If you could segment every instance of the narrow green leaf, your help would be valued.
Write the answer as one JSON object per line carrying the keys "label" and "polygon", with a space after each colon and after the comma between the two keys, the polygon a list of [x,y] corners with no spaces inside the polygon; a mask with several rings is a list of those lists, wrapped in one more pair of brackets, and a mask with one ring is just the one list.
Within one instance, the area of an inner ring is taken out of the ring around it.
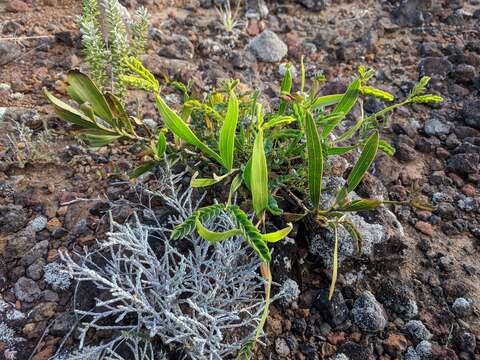
{"label": "narrow green leaf", "polygon": [[332,147],[327,149],[327,154],[330,156],[338,155],[342,155],[347,153],[356,148],[356,146],[345,146],[341,147]]}
{"label": "narrow green leaf", "polygon": [[122,136],[105,130],[99,129],[87,129],[81,131],[81,136],[85,138],[89,144],[91,146],[96,148],[104,146],[109,144],[121,138]]}
{"label": "narrow green leaf", "polygon": [[229,99],[227,113],[220,132],[219,147],[219,152],[224,164],[229,172],[233,166],[234,150],[235,132],[237,125],[239,114],[239,107],[237,98],[234,91],[230,91],[230,97]]}
{"label": "narrow green leaf", "polygon": [[95,113],[102,119],[109,123],[110,123],[113,117],[111,110],[105,98],[100,91],[87,75],[84,74],[77,70],[72,70],[67,73],[68,91],[69,95],[78,100],[82,100],[78,103],[81,104],[86,102],[91,105]]}
{"label": "narrow green leaf", "polygon": [[233,196],[237,191],[239,189],[243,182],[243,178],[241,173],[238,173],[234,178],[231,183],[228,197],[227,204],[228,206],[232,204],[231,203]]}
{"label": "narrow green leaf", "polygon": [[159,131],[155,149],[155,154],[156,158],[161,159],[166,150],[167,145],[167,141],[165,135],[163,131]]}
{"label": "narrow green leaf", "polygon": [[358,185],[369,168],[373,161],[376,155],[378,150],[379,140],[379,136],[378,132],[374,132],[368,139],[364,146],[364,147],[360,156],[354,167],[350,173],[347,180],[347,191],[348,193],[354,190]]}
{"label": "narrow green leaf", "polygon": [[382,204],[382,201],[377,199],[356,199],[358,200],[353,200],[347,204],[344,205],[340,208],[336,209],[336,211],[352,212],[363,211],[372,210],[378,207]]}
{"label": "narrow green leaf", "polygon": [[285,67],[285,71],[283,79],[281,85],[281,94],[284,95],[290,95],[292,86],[292,81],[291,68],[290,70],[291,65],[286,63]]}
{"label": "narrow green leaf", "polygon": [[243,235],[243,232],[239,229],[233,229],[221,232],[217,232],[211,231],[204,227],[198,218],[196,220],[196,229],[199,235],[204,239],[212,243],[216,243],[238,235]]}
{"label": "narrow green leaf", "polygon": [[135,168],[127,173],[130,179],[134,179],[145,173],[149,171],[157,165],[159,163],[156,161],[149,161]]}
{"label": "narrow green leaf", "polygon": [[320,201],[323,172],[323,162],[324,164],[322,146],[316,125],[310,112],[307,112],[305,120],[305,131],[307,139],[308,170],[309,190],[311,202],[315,209],[319,209]]}
{"label": "narrow green leaf", "polygon": [[359,80],[358,78],[352,82],[343,96],[332,112],[332,114],[338,113],[342,113],[345,115],[335,122],[333,122],[327,126],[323,128],[322,135],[323,138],[326,138],[331,132],[350,111],[356,102],[357,100],[361,84],[360,78]]}
{"label": "narrow green leaf", "polygon": [[263,133],[262,127],[260,128],[256,136],[252,152],[251,172],[250,183],[251,188],[253,205],[256,214],[259,218],[267,207],[268,203],[268,174],[266,158],[264,146]]}
{"label": "narrow green leaf", "polygon": [[135,133],[133,126],[123,106],[117,97],[111,93],[106,93],[105,98],[113,114],[114,118],[118,119],[120,124],[122,128],[127,129],[131,134]]}
{"label": "narrow green leaf", "polygon": [[344,220],[343,219],[342,224],[344,227],[349,233],[352,238],[355,252],[358,256],[362,254],[363,243],[363,239],[361,234],[357,228],[354,223],[349,220]]}
{"label": "narrow green leaf", "polygon": [[252,164],[252,158],[250,158],[247,162],[243,170],[242,177],[243,175],[243,180],[247,188],[251,191],[251,182]]}
{"label": "narrow green leaf", "polygon": [[261,234],[263,240],[267,242],[274,243],[279,241],[286,237],[291,231],[293,227],[292,223],[288,223],[286,228],[279,230],[278,231],[265,234]]}
{"label": "narrow green leaf", "polygon": [[182,119],[172,110],[168,106],[159,95],[156,95],[156,105],[161,117],[165,123],[165,126],[177,136],[185,141],[190,144],[196,147],[206,155],[218,162],[219,164],[224,165],[222,158],[214,151],[201,141],[198,138],[188,126],[183,119]]}
{"label": "narrow green leaf", "polygon": [[343,96],[343,94],[335,94],[331,95],[328,95],[319,97],[312,103],[311,108],[314,109],[318,107],[324,107],[334,105],[340,102]]}
{"label": "narrow green leaf", "polygon": [[47,99],[53,104],[56,114],[62,119],[66,121],[81,127],[86,128],[98,128],[98,125],[89,118],[88,116],[52,95],[52,94],[44,88],[44,93]]}
{"label": "narrow green leaf", "polygon": [[194,188],[205,187],[213,185],[220,182],[221,181],[232,174],[235,170],[235,169],[225,174],[220,176],[213,173],[213,177],[211,178],[196,178],[197,173],[193,176],[191,181],[190,186]]}

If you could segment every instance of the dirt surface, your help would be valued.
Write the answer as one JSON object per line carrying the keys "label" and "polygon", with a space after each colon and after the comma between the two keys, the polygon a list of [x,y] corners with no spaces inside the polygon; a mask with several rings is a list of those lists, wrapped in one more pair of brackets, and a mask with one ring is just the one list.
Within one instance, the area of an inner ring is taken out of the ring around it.
{"label": "dirt surface", "polygon": [[[151,12],[151,38],[143,62],[157,75],[191,83],[199,95],[222,79],[238,78],[246,88],[262,90],[263,98],[275,97],[279,90],[279,63],[289,60],[298,68],[299,57],[304,54],[308,77],[322,70],[328,79],[326,93],[345,88],[359,64],[377,69],[375,84],[403,98],[422,74],[432,76],[430,90],[446,98],[442,106],[401,108],[393,114],[383,133],[397,148],[395,157],[378,156],[371,175],[364,183],[360,194],[406,201],[416,191],[438,207],[433,212],[397,205],[391,207],[405,231],[376,246],[370,255],[344,261],[333,303],[325,304],[325,290],[329,285],[330,270],[302,247],[301,230],[291,251],[274,246],[278,259],[286,255],[296,267],[285,273],[301,285],[301,295],[296,305],[274,304],[267,324],[268,344],[257,351],[256,359],[329,359],[342,353],[350,359],[423,359],[417,346],[423,339],[432,343],[432,359],[479,359],[480,322],[478,311],[480,292],[478,249],[480,236],[480,76],[480,6],[478,1],[332,1],[321,11],[313,11],[293,1],[267,2],[270,13],[264,19],[247,21],[230,36],[223,31],[214,8],[208,8],[209,1],[141,1]],[[116,219],[125,221],[134,211],[127,201],[129,185],[124,173],[139,161],[123,145],[94,152],[71,136],[70,128],[56,118],[42,95],[43,86],[64,97],[65,91],[64,75],[70,68],[85,67],[75,19],[82,9],[79,1],[11,1],[0,5],[0,192],[0,286],[2,299],[25,316],[13,321],[1,313],[0,318],[26,340],[16,347],[16,359],[50,359],[69,331],[70,324],[50,330],[60,317],[71,312],[73,288],[57,291],[44,281],[42,266],[56,260],[58,250],[92,246],[94,238],[102,238],[106,229],[104,203],[121,202],[115,209]],[[288,47],[288,55],[280,62],[264,63],[247,50],[247,43],[265,28],[274,31]],[[370,290],[386,312],[387,325],[380,331],[366,331],[351,314],[364,290]],[[422,321],[433,337],[418,338],[405,329],[411,319]],[[39,287],[35,296],[19,296],[18,283],[30,279]],[[152,106],[141,102],[140,117],[159,119]],[[452,305],[461,297],[473,306],[461,314]],[[0,336],[0,358],[8,359],[9,344]],[[48,223],[38,231],[31,230],[33,220],[43,217]],[[413,315],[404,309],[415,302],[418,311]],[[127,107],[137,109],[138,100],[132,97]],[[66,347],[75,345],[75,338],[66,336]],[[35,248],[33,258],[25,261],[24,254]],[[139,5],[133,0],[125,4],[129,10]],[[381,105],[373,100],[367,107],[374,109]],[[46,248],[36,246],[47,239]]]}

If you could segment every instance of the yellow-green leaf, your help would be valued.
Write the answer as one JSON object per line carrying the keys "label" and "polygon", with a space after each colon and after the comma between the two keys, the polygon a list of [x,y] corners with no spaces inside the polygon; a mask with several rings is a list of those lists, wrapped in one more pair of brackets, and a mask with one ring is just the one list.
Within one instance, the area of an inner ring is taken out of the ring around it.
{"label": "yellow-green leaf", "polygon": [[237,125],[239,113],[239,107],[237,98],[234,91],[230,91],[230,97],[229,99],[227,113],[220,132],[219,147],[219,153],[223,160],[224,165],[229,172],[232,169],[233,165],[234,152],[235,132]]}
{"label": "yellow-green leaf", "polygon": [[263,132],[262,128],[260,128],[256,136],[254,143],[252,154],[251,176],[250,181],[253,205],[256,214],[259,218],[268,205],[268,174],[266,158],[264,147]]}
{"label": "yellow-green leaf", "polygon": [[69,95],[81,104],[86,102],[92,106],[94,112],[102,119],[109,123],[111,123],[113,116],[108,104],[105,98],[100,91],[87,75],[84,74],[77,70],[72,70],[67,73],[68,91]]}
{"label": "yellow-green leaf", "polygon": [[210,242],[215,243],[219,242],[238,235],[243,235],[243,232],[239,229],[233,229],[221,232],[210,231],[202,224],[197,217],[195,224],[196,224],[196,229],[199,235],[204,239]]}
{"label": "yellow-green leaf", "polygon": [[226,174],[220,176],[214,173],[212,178],[197,178],[195,177],[199,174],[197,173],[196,172],[192,178],[190,185],[194,188],[211,186],[221,181],[233,173],[237,169],[233,169],[233,170],[229,172]]}
{"label": "yellow-green leaf", "polygon": [[286,237],[291,231],[293,227],[292,223],[288,223],[288,225],[286,228],[273,232],[261,235],[263,240],[267,242],[274,243],[279,241]]}
{"label": "yellow-green leaf", "polygon": [[164,122],[166,127],[174,134],[188,143],[196,147],[206,155],[218,162],[219,164],[224,165],[222,158],[214,151],[200,140],[198,138],[188,126],[183,119],[176,114],[163,100],[159,95],[156,95],[156,105],[159,112]]}
{"label": "yellow-green leaf", "polygon": [[308,172],[309,190],[311,202],[315,209],[318,209],[320,202],[321,189],[322,185],[323,169],[324,160],[323,159],[323,152],[319,134],[312,116],[310,112],[307,111],[305,121],[305,131],[307,139]]}
{"label": "yellow-green leaf", "polygon": [[379,136],[378,132],[374,132],[368,139],[364,146],[364,147],[360,156],[354,167],[350,173],[347,180],[347,191],[348,193],[352,191],[356,188],[371,165],[376,155],[378,150],[379,140]]}

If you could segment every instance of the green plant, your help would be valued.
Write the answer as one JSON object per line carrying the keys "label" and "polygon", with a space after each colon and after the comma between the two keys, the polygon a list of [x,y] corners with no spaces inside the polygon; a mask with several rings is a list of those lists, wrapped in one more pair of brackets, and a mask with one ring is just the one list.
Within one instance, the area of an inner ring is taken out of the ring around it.
{"label": "green plant", "polygon": [[119,78],[128,73],[127,59],[131,56],[140,56],[144,52],[147,39],[149,22],[148,14],[145,8],[141,7],[137,10],[132,20],[126,19],[121,5],[118,0],[100,0],[100,4],[95,0],[83,0],[82,14],[77,21],[82,34],[82,42],[87,63],[93,80],[100,89],[105,89],[113,93],[122,100],[126,93],[126,87]]}
{"label": "green plant", "polygon": [[230,33],[237,27],[241,24],[238,20],[238,15],[241,3],[241,0],[238,1],[235,10],[232,11],[230,0],[225,0],[222,5],[216,8],[218,15],[223,26],[226,31]]}
{"label": "green plant", "polygon": [[[101,146],[118,139],[144,142],[149,149],[150,160],[133,171],[130,176],[136,177],[159,163],[169,144],[172,149],[194,148],[187,154],[203,161],[205,178],[195,172],[191,182],[191,187],[205,187],[230,181],[228,195],[224,203],[209,205],[199,209],[171,232],[174,241],[195,231],[209,242],[216,243],[233,236],[242,237],[264,262],[263,271],[267,283],[265,315],[268,311],[271,277],[269,265],[271,254],[268,244],[284,239],[294,227],[290,223],[282,230],[265,233],[269,217],[283,214],[277,202],[281,194],[296,201],[301,211],[288,216],[294,220],[310,217],[321,226],[328,228],[334,233],[335,240],[330,297],[333,293],[338,270],[338,226],[344,227],[356,242],[356,247],[360,252],[362,240],[360,233],[344,215],[350,212],[367,211],[392,201],[372,199],[351,199],[350,195],[360,183],[379,150],[393,156],[394,148],[385,140],[380,138],[379,129],[385,116],[397,107],[411,103],[439,103],[442,97],[425,93],[429,78],[423,77],[407,98],[369,116],[364,115],[362,97],[373,96],[389,102],[394,100],[393,95],[368,84],[374,72],[360,67],[358,74],[343,94],[318,96],[320,85],[325,79],[321,74],[314,78],[309,90],[305,91],[305,74],[302,60],[300,88],[294,93],[292,74],[288,65],[281,85],[279,107],[267,112],[258,101],[258,93],[241,93],[238,81],[229,81],[208,95],[203,102],[191,97],[187,86],[177,83],[170,84],[184,94],[184,103],[178,113],[168,106],[161,96],[160,82],[137,60],[132,57],[126,64],[135,75],[121,75],[121,81],[130,86],[152,92],[156,106],[165,127],[157,136],[148,132],[138,119],[132,123],[112,94],[102,95],[84,74],[70,73],[70,95],[80,106],[81,113],[46,92],[62,118],[84,128],[82,132],[93,145]],[[322,207],[322,182],[331,162],[349,152],[360,153],[343,187],[338,190],[330,204]],[[236,227],[220,232],[211,231],[204,225],[224,211],[236,222]],[[341,125],[358,103],[361,116],[349,127],[342,129]],[[235,195],[240,196],[246,206],[241,208],[231,203]],[[253,347],[254,342],[245,345],[240,354],[248,354]],[[424,206],[415,200],[409,204],[419,207]],[[136,128],[146,130],[140,136]],[[249,211],[253,211],[254,217],[247,216]],[[165,132],[171,133],[167,139]]]}

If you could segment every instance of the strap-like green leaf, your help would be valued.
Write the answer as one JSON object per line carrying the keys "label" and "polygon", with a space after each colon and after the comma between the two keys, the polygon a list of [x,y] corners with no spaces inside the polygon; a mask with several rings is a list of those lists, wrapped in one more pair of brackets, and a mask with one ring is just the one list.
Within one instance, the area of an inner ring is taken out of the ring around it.
{"label": "strap-like green leaf", "polygon": [[319,208],[320,200],[323,172],[323,165],[324,163],[322,146],[316,125],[310,112],[307,111],[305,121],[305,131],[307,139],[308,170],[309,190],[311,202],[315,209]]}
{"label": "strap-like green leaf", "polygon": [[260,257],[263,261],[267,262],[271,262],[271,256],[270,252],[266,243],[259,232],[247,216],[244,211],[240,209],[237,205],[231,205],[229,209],[237,221],[239,227],[242,231],[244,236],[248,243],[253,249]]}
{"label": "strap-like green leaf", "polygon": [[201,141],[198,138],[183,120],[167,105],[159,95],[156,95],[156,105],[159,112],[164,122],[166,127],[174,134],[188,143],[196,147],[206,155],[218,162],[219,164],[224,165],[221,157],[209,147]]}
{"label": "strap-like green leaf", "polygon": [[230,97],[229,99],[227,113],[220,132],[219,147],[219,152],[224,164],[229,172],[233,166],[234,150],[235,132],[237,125],[239,114],[239,107],[237,98],[234,91],[230,91]]}
{"label": "strap-like green leaf", "polygon": [[278,231],[265,234],[261,234],[263,240],[267,242],[274,243],[279,241],[286,237],[291,231],[293,227],[292,223],[288,223],[288,225],[286,228],[279,230]]}
{"label": "strap-like green leaf", "polygon": [[155,156],[157,159],[161,159],[166,150],[167,144],[166,136],[165,135],[163,131],[159,131],[157,140],[155,148]]}
{"label": "strap-like green leaf", "polygon": [[312,103],[311,108],[314,109],[318,107],[324,107],[334,105],[340,102],[343,96],[343,94],[335,94],[331,95],[328,95],[319,97]]}
{"label": "strap-like green leaf", "polygon": [[62,119],[66,121],[81,127],[86,128],[98,128],[98,125],[89,118],[88,116],[52,95],[52,94],[44,88],[44,93],[47,98],[54,106],[55,111],[58,116]]}
{"label": "strap-like green leaf", "polygon": [[338,155],[342,155],[347,153],[351,151],[357,147],[355,146],[344,146],[342,147],[331,147],[327,149],[327,153],[329,156]]}
{"label": "strap-like green leaf", "polygon": [[193,175],[190,185],[194,188],[211,186],[221,181],[232,174],[237,169],[233,169],[226,174],[220,176],[213,173],[213,177],[211,178],[196,178],[197,173]]}
{"label": "strap-like green leaf", "polygon": [[250,183],[252,195],[252,200],[254,209],[257,216],[260,217],[268,205],[268,174],[266,158],[264,147],[263,134],[262,128],[260,128],[256,136],[252,152],[251,172]]}
{"label": "strap-like green leaf", "polygon": [[347,181],[347,191],[348,193],[354,190],[358,185],[369,168],[373,161],[376,155],[378,150],[379,140],[379,136],[378,132],[374,132],[368,139],[357,162],[352,170],[349,175]]}
{"label": "strap-like green leaf", "polygon": [[243,177],[241,173],[238,173],[234,178],[231,183],[228,197],[227,204],[230,205],[232,200],[233,196],[243,183]]}
{"label": "strap-like green leaf", "polygon": [[133,126],[123,106],[116,96],[111,93],[106,93],[105,98],[111,110],[113,115],[118,121],[122,128],[127,129],[131,134],[135,133]]}
{"label": "strap-like green leaf", "polygon": [[111,143],[116,140],[120,139],[123,136],[101,129],[87,129],[81,131],[81,136],[86,139],[90,146],[97,148],[107,145]]}
{"label": "strap-like green leaf", "polygon": [[95,113],[102,119],[109,123],[111,123],[113,116],[108,104],[105,98],[100,91],[87,75],[84,74],[77,70],[72,70],[67,73],[68,91],[70,96],[78,101],[80,100],[79,105],[86,102],[91,105]]}
{"label": "strap-like green leaf", "polygon": [[148,171],[150,171],[154,166],[158,164],[158,162],[156,161],[149,161],[135,168],[131,171],[127,173],[130,179],[134,179],[147,172]]}
{"label": "strap-like green leaf", "polygon": [[210,242],[215,243],[219,242],[238,235],[243,235],[243,232],[239,229],[233,229],[221,232],[217,232],[211,231],[204,227],[198,218],[196,220],[196,229],[199,235],[204,239]]}
{"label": "strap-like green leaf", "polygon": [[326,138],[331,132],[350,111],[356,102],[357,100],[361,84],[360,78],[359,80],[358,78],[352,82],[343,96],[332,112],[332,114],[343,113],[344,115],[340,118],[334,122],[332,122],[328,125],[323,128],[322,135],[323,138]]}
{"label": "strap-like green leaf", "polygon": [[356,199],[358,200],[353,200],[347,204],[346,204],[340,208],[336,209],[336,211],[352,212],[363,211],[372,210],[378,207],[382,204],[382,201],[377,199]]}

